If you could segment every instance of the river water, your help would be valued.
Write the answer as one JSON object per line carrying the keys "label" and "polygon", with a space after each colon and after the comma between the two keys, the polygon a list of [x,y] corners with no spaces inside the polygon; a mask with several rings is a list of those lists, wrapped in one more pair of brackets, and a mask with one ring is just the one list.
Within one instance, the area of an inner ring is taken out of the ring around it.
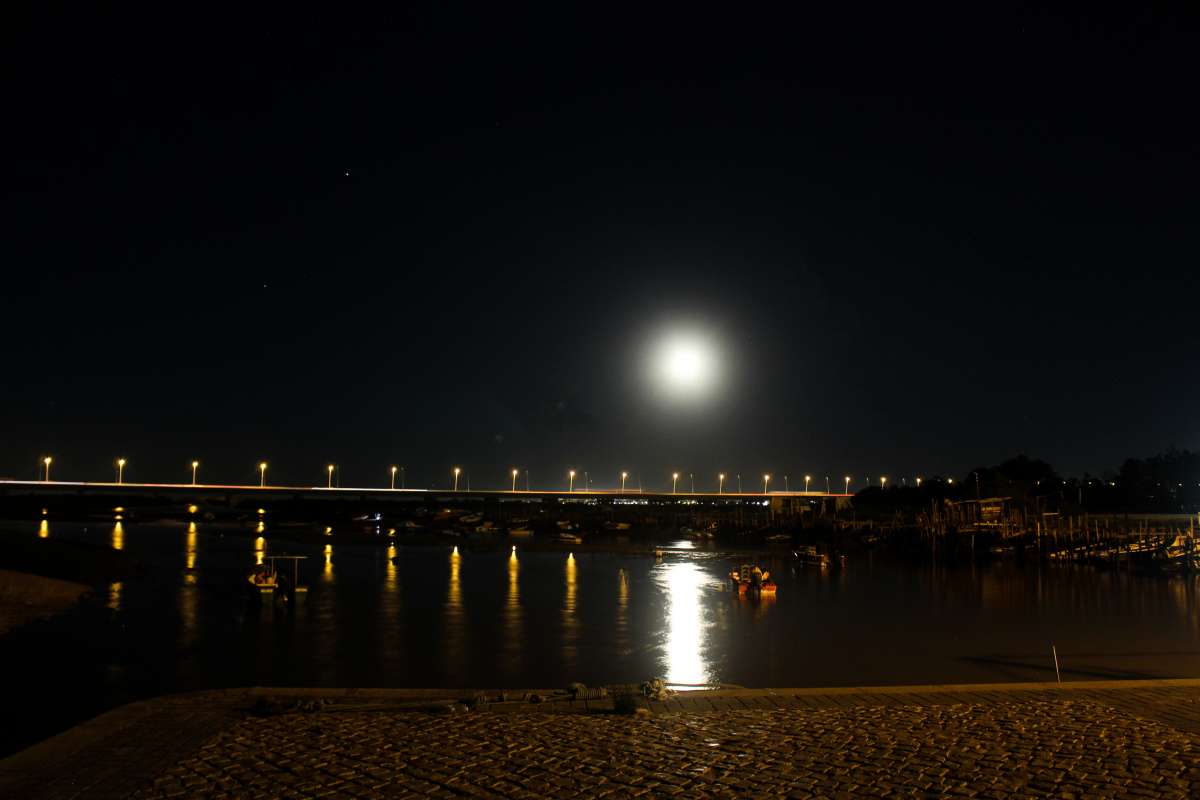
{"label": "river water", "polygon": [[[898,562],[864,555],[829,573],[792,566],[782,553],[759,556],[780,586],[774,601],[739,596],[726,581],[732,559],[710,551],[671,552],[662,559],[614,553],[523,552],[520,544],[480,553],[446,546],[382,547],[291,543],[264,530],[261,538],[192,526],[50,523],[40,534],[122,549],[147,566],[145,576],[99,587],[95,597],[74,612],[0,638],[8,685],[49,700],[39,724],[10,735],[6,750],[126,701],[167,692],[237,686],[554,688],[576,680],[589,684],[642,681],[655,676],[680,685],[725,683],[763,687],[1055,680],[1052,646],[1057,650],[1063,680],[1200,675],[1200,593],[1196,579],[998,562],[985,565]],[[309,592],[294,604],[250,601],[243,589],[244,577],[261,555],[304,554],[300,575]],[[38,535],[38,524],[3,526],[9,536]]]}

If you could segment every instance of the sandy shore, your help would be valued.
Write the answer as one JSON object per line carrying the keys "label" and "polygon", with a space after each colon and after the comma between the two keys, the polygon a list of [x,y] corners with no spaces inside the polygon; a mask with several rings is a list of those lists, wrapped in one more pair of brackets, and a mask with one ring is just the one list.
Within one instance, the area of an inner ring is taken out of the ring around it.
{"label": "sandy shore", "polygon": [[0,569],[0,636],[19,626],[41,619],[45,619],[68,609],[89,593],[90,589],[86,585],[14,571]]}

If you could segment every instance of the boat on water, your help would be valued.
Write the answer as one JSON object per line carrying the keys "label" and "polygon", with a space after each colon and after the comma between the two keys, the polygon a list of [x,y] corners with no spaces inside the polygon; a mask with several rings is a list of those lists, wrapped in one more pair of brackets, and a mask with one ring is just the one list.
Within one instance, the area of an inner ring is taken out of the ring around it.
{"label": "boat on water", "polygon": [[605,530],[614,531],[625,531],[630,530],[632,524],[625,522],[606,521],[603,526]]}
{"label": "boat on water", "polygon": [[[299,582],[299,561],[308,558],[304,556],[286,555],[267,556],[264,564],[258,566],[247,576],[248,588],[252,595],[260,597],[281,597],[286,601],[297,595],[305,595],[309,588]],[[279,562],[285,562],[285,569],[281,572]],[[291,561],[291,570],[286,570],[286,564]]]}
{"label": "boat on water", "polygon": [[274,564],[258,566],[248,577],[248,581],[251,592],[264,596],[271,596],[278,587],[278,575],[274,570]]}
{"label": "boat on water", "polygon": [[1200,571],[1200,552],[1196,547],[1195,539],[1189,535],[1176,535],[1172,541],[1166,544],[1154,554],[1154,562],[1163,569],[1170,571],[1195,572]]}
{"label": "boat on water", "polygon": [[466,524],[472,524],[480,522],[483,518],[482,514],[469,514],[459,517],[458,522]]}
{"label": "boat on water", "polygon": [[522,526],[508,529],[508,534],[510,537],[521,538],[525,538],[532,537],[533,531],[530,527],[526,526]]}
{"label": "boat on water", "polygon": [[828,555],[817,551],[816,546],[803,546],[793,550],[792,555],[793,561],[804,566],[810,566],[822,569],[827,569],[832,565]]}
{"label": "boat on water", "polygon": [[561,532],[558,536],[558,541],[566,543],[579,544],[583,544],[583,537],[575,533]]}
{"label": "boat on water", "polygon": [[790,542],[792,537],[790,535],[781,533],[767,536],[765,541],[772,543],[783,543]]}
{"label": "boat on water", "polygon": [[761,569],[758,565],[743,564],[738,568],[731,569],[729,575],[735,589],[741,596],[750,593],[765,596],[774,596],[777,591],[777,585],[770,580],[770,571]]}
{"label": "boat on water", "polygon": [[486,521],[475,527],[475,533],[480,534],[489,534],[495,532],[496,529],[494,523],[490,521]]}

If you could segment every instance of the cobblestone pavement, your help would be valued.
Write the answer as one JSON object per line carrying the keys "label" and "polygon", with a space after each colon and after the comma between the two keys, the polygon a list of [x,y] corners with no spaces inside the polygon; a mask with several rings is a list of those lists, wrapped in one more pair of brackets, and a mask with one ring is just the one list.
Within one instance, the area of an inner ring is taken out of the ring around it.
{"label": "cobblestone pavement", "polygon": [[482,798],[611,797],[874,796],[918,792],[936,795],[1003,796],[1052,793],[1058,796],[1200,796],[1200,737],[1142,720],[1093,702],[1036,702],[1006,704],[756,710],[633,717],[531,713],[438,715],[415,713],[292,714],[243,721],[164,773],[135,797],[312,797],[330,793],[353,797],[478,797]]}
{"label": "cobblestone pavement", "polygon": [[261,715],[247,714],[247,695],[180,701],[174,714],[226,715],[218,733],[176,744],[176,755],[162,758],[120,791],[116,785],[55,794],[64,797],[130,796],[144,800],[171,797],[477,797],[481,798],[774,797],[934,796],[987,797],[1200,797],[1200,680],[1166,687],[1070,691],[973,687],[843,691],[788,690],[718,693],[647,704],[654,712],[629,715],[596,712],[595,704],[515,703],[484,710],[434,713],[354,696],[337,697],[315,711],[295,711],[293,698]]}

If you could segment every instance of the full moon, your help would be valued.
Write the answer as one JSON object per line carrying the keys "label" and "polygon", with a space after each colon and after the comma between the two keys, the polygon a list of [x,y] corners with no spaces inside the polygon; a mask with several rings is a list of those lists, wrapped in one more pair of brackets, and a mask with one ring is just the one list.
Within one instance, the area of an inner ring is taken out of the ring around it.
{"label": "full moon", "polygon": [[673,331],[662,334],[654,343],[648,363],[651,382],[657,393],[677,401],[698,402],[709,398],[716,389],[720,376],[720,360],[717,347],[709,337],[696,331]]}

